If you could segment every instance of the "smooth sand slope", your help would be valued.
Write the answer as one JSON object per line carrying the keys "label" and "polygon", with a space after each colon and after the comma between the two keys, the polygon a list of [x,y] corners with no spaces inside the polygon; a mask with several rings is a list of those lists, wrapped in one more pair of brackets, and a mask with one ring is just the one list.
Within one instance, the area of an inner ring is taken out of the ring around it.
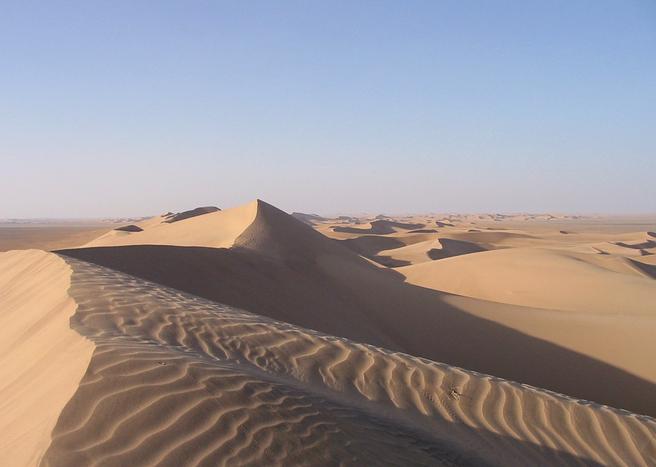
{"label": "smooth sand slope", "polygon": [[99,246],[149,244],[157,245],[161,244],[185,246],[228,247],[232,246],[236,237],[244,230],[244,226],[249,225],[254,220],[256,212],[256,202],[239,208],[223,211],[207,211],[203,214],[187,217],[183,215],[165,215],[151,218],[140,223],[134,224],[143,230],[137,232],[113,230],[90,242],[85,246]]}
{"label": "smooth sand slope", "polygon": [[530,312],[520,309],[508,308],[491,313],[465,302],[462,307],[475,314],[528,334],[595,357],[650,381],[656,381],[656,369],[652,357],[656,351],[656,285],[646,266],[627,257],[575,251],[567,249],[519,247],[458,256],[438,261],[423,262],[396,269],[412,284],[463,296],[533,308]]}
{"label": "smooth sand slope", "polygon": [[70,293],[78,305],[70,326],[96,346],[84,378],[60,414],[42,466],[73,465],[355,465],[649,465],[656,462],[656,422],[650,418],[622,412],[423,359],[306,330],[203,299],[78,260],[66,259],[72,270]]}
{"label": "smooth sand slope", "polygon": [[582,312],[591,312],[607,314],[656,317],[656,287],[654,281],[640,272],[630,263],[625,260],[620,262],[611,257],[537,248],[513,248],[459,256],[438,261],[425,262],[398,269],[411,283],[460,295],[530,307]]}
{"label": "smooth sand slope", "polygon": [[55,255],[36,250],[0,252],[0,434],[1,464],[9,466],[35,466],[50,444],[51,433],[63,408],[75,392],[91,358],[93,348],[92,343],[70,328],[69,319],[76,311],[76,304],[68,294],[71,271],[64,261]]}
{"label": "smooth sand slope", "polygon": [[[205,298],[315,330],[440,361],[645,414],[656,414],[656,401],[653,397],[656,380],[649,358],[654,352],[654,320],[648,309],[627,321],[611,315],[592,321],[564,315],[557,310],[547,310],[454,295],[407,283],[399,272],[376,265],[337,242],[327,238],[300,221],[261,201],[256,201],[244,207],[206,214],[168,225],[155,218],[139,225],[144,231],[114,233],[94,241],[86,248],[62,251],[65,255],[89,261]],[[528,234],[492,232],[484,237],[489,248],[500,242],[530,239]],[[427,242],[426,233],[414,233],[395,227],[390,240],[410,245],[406,235],[419,235]],[[456,240],[472,242],[470,235],[482,236],[485,232],[460,232],[457,227],[450,227]],[[456,258],[474,257],[488,253],[467,253]],[[402,225],[418,224],[403,220]]]}

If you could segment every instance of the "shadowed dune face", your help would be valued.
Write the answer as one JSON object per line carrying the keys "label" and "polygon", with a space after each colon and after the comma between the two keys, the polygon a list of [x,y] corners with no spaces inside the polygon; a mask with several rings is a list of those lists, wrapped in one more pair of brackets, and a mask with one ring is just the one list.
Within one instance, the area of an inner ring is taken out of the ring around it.
{"label": "shadowed dune face", "polygon": [[136,225],[131,224],[125,226],[119,227],[113,230],[121,231],[132,232],[140,232],[144,230],[140,227]]}
{"label": "shadowed dune face", "polygon": [[385,255],[377,255],[381,251],[388,250],[402,247],[406,244],[396,238],[374,235],[367,235],[356,238],[341,240],[339,242],[351,250],[386,267],[396,267],[405,266],[411,264],[409,261],[398,260]]}
{"label": "shadowed dune face", "polygon": [[357,259],[349,251],[339,246],[336,242],[328,240],[321,234],[308,225],[296,219],[277,208],[258,199],[255,203],[255,215],[253,219],[234,240],[233,247],[250,250],[260,256],[265,256],[284,262],[311,262],[321,255],[335,256],[340,258]]}
{"label": "shadowed dune face", "polygon": [[652,240],[648,240],[643,242],[637,243],[631,243],[631,244],[623,242],[617,242],[616,245],[621,247],[641,250],[655,248],[656,246],[656,241]]}
{"label": "shadowed dune face", "polygon": [[486,249],[474,243],[461,240],[456,240],[447,238],[439,239],[442,248],[434,248],[428,251],[427,254],[431,260],[435,260],[472,253],[487,251]]}
{"label": "shadowed dune face", "polygon": [[465,241],[476,244],[486,249],[493,249],[506,246],[508,242],[519,240],[535,240],[535,236],[524,233],[496,231],[479,231],[477,232],[458,232],[449,234],[451,239]]}
{"label": "shadowed dune face", "polygon": [[[355,252],[384,266],[393,268],[412,265],[417,262],[442,259],[454,256],[485,251],[487,249],[474,243],[446,238],[440,238],[434,235],[410,235],[403,238],[371,235],[364,235],[354,238],[339,240],[340,243]],[[421,233],[433,234],[431,232],[417,231]]]}
{"label": "shadowed dune face", "polygon": [[175,214],[170,213],[164,216],[165,220],[162,222],[168,223],[172,223],[187,219],[209,213],[220,211],[219,207],[211,206],[204,207],[200,207],[190,210],[182,212]]}
{"label": "shadowed dune face", "polygon": [[333,227],[333,231],[337,232],[350,233],[363,234],[384,235],[396,232],[396,229],[413,230],[422,229],[426,225],[419,223],[404,223],[385,220],[377,220],[370,223],[370,228],[358,228],[337,226]]}
{"label": "shadowed dune face", "polygon": [[634,267],[653,279],[656,279],[656,265],[649,264],[634,260],[629,258],[628,260]]}
{"label": "shadowed dune face", "polygon": [[311,214],[296,212],[292,212],[291,216],[309,225],[315,225],[316,222],[326,221],[327,219],[316,214]]}
{"label": "shadowed dune face", "polygon": [[367,257],[374,256],[381,251],[404,247],[406,244],[398,238],[370,235],[366,235],[350,239],[340,240],[341,243],[353,251],[363,256]]}
{"label": "shadowed dune face", "polygon": [[342,288],[336,293],[338,285],[332,285],[333,279],[314,266],[312,259],[288,259],[281,261],[271,257],[261,255],[246,248],[217,249],[213,248],[163,246],[146,246],[91,248],[59,251],[64,255],[85,260],[222,303],[234,306],[280,320],[323,331],[330,334],[347,336],[384,346],[391,346],[394,341],[384,338],[384,332],[357,310],[358,296],[355,292]]}
{"label": "shadowed dune face", "polygon": [[[279,320],[483,372],[645,414],[656,414],[656,401],[651,396],[656,389],[655,385],[611,365],[462,311],[445,299],[448,295],[402,282],[403,277],[389,270],[382,270],[354,256],[333,254],[313,257],[281,260],[275,257],[267,257],[245,248],[222,249],[166,246],[128,246],[66,250],[59,253],[117,270],[221,303],[234,306]],[[490,310],[505,310],[511,306],[480,302]]]}
{"label": "shadowed dune face", "polygon": [[398,353],[321,334],[251,314],[74,259],[66,259],[73,270],[71,294],[79,305],[70,325],[97,345],[80,387],[61,414],[42,464],[46,466],[99,464],[111,466],[138,465],[435,465],[648,465],[656,459],[656,422],[651,419],[579,402],[558,395]]}

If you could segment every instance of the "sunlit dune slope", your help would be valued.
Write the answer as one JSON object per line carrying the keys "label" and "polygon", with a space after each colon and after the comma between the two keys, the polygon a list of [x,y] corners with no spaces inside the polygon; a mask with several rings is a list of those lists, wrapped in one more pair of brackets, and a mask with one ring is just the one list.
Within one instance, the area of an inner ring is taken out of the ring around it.
{"label": "sunlit dune slope", "polygon": [[170,222],[173,217],[167,215],[152,218],[136,224],[143,231],[134,232],[114,230],[90,242],[86,246],[132,245],[137,244],[200,246],[215,247],[229,247],[233,245],[235,239],[254,219],[257,212],[257,201],[239,208],[222,211],[212,211],[192,217],[183,216],[174,222]]}
{"label": "sunlit dune slope", "polygon": [[50,435],[64,406],[75,392],[91,358],[93,347],[90,341],[69,328],[69,320],[76,311],[76,303],[68,294],[71,271],[64,261],[55,255],[36,250],[0,252],[0,451],[2,455],[0,464],[8,466],[32,466],[37,464],[50,443]]}
{"label": "sunlit dune slope", "polygon": [[656,318],[656,284],[652,279],[641,274],[625,260],[601,255],[580,254],[550,249],[530,248],[513,248],[466,255],[406,267],[397,269],[413,284],[476,298],[531,307],[624,315],[644,315]]}

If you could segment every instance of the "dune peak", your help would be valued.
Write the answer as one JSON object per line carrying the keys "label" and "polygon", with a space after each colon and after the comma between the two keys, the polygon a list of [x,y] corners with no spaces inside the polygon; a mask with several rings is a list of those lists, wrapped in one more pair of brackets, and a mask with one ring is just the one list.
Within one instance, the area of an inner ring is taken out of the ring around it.
{"label": "dune peak", "polygon": [[184,220],[213,212],[220,211],[220,208],[213,206],[206,206],[202,207],[199,207],[189,210],[174,214],[172,213],[168,213],[163,216],[166,219],[162,222],[171,223],[176,222]]}

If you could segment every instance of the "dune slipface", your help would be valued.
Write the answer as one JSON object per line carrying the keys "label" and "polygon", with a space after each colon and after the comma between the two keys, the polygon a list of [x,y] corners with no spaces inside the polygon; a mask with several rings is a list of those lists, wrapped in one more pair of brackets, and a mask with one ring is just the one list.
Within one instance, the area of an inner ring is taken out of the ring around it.
{"label": "dune slipface", "polygon": [[199,298],[102,267],[66,258],[73,271],[70,293],[78,304],[70,326],[95,344],[95,348],[84,378],[60,415],[42,465],[515,465],[648,465],[656,461],[656,423],[650,419],[438,363],[310,331]]}

